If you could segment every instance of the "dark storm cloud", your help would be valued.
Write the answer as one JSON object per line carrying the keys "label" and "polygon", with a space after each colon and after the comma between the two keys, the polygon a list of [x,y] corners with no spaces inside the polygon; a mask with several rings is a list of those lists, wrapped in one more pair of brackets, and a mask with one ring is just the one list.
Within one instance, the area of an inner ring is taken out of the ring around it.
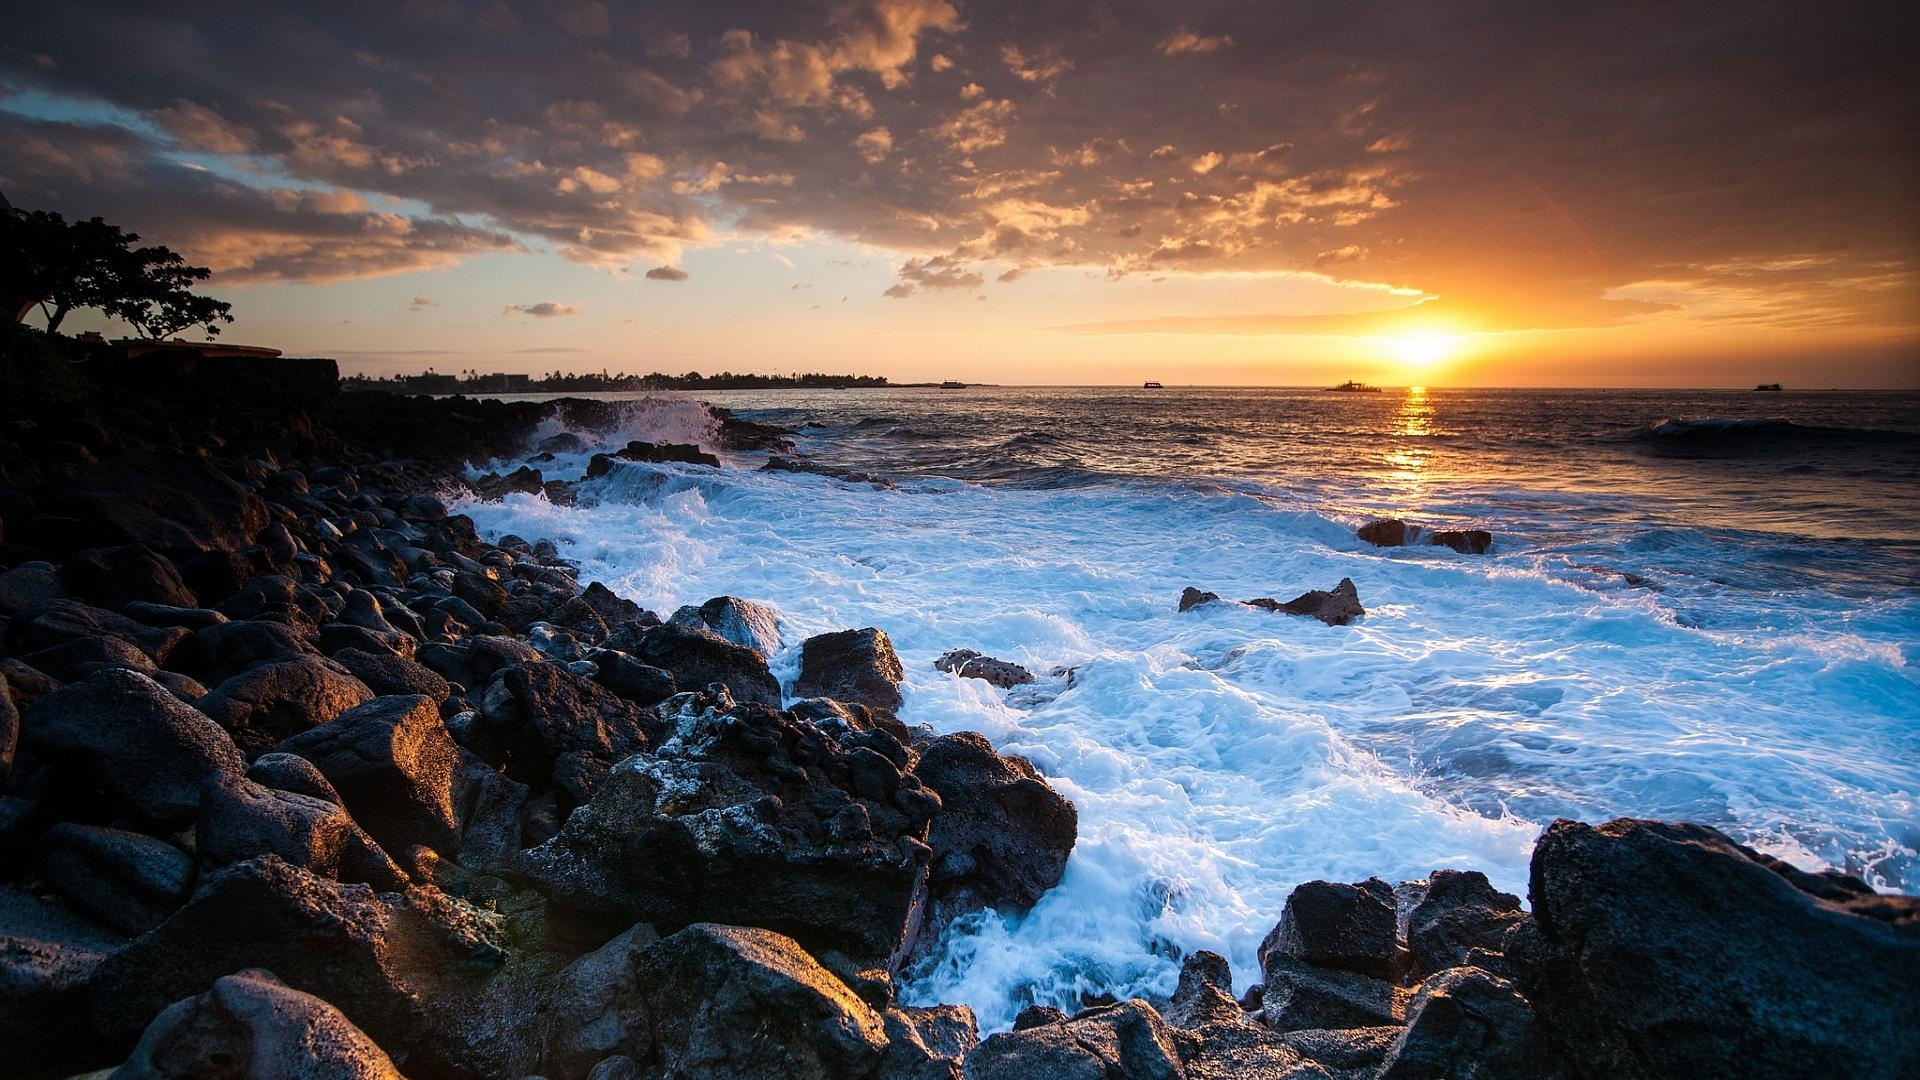
{"label": "dark storm cloud", "polygon": [[[116,207],[154,234],[217,238],[253,277],[349,276],[524,244],[604,267],[676,266],[683,251],[734,235],[817,231],[900,251],[903,293],[939,285],[913,277],[938,257],[945,280],[975,287],[1008,269],[1068,265],[1112,274],[1283,270],[1382,283],[1440,296],[1466,325],[1585,325],[1678,307],[1735,323],[1910,325],[1915,301],[1916,108],[1905,75],[1915,18],[1896,6],[1853,5],[1811,17],[1804,6],[1222,3],[974,3],[898,0],[650,6],[412,1],[327,7],[205,3],[186,16],[139,3],[70,5],[18,26],[0,53],[0,85],[106,102],[140,117],[150,134],[97,129],[8,151],[3,176],[14,201],[103,214]],[[175,160],[228,163],[229,178],[186,179]]]}

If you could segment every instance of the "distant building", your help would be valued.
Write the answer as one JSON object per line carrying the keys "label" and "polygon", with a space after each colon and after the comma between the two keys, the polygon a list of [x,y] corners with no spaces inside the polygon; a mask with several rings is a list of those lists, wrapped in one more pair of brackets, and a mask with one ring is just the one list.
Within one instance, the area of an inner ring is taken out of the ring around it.
{"label": "distant building", "polygon": [[452,394],[461,390],[457,376],[431,373],[425,373],[417,375],[405,376],[401,379],[406,392],[435,394],[440,393]]}

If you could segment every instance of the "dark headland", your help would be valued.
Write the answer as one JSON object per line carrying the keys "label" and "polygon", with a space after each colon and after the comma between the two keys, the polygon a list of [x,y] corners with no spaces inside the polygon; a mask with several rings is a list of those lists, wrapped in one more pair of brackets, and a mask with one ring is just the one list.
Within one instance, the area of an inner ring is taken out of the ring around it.
{"label": "dark headland", "polygon": [[[536,426],[608,431],[620,423],[620,403],[341,394],[331,360],[117,359],[108,348],[84,367],[20,377],[0,406],[0,1073],[35,1079],[117,1069],[116,1077],[774,1078],[792,1080],[1920,1075],[1920,904],[1837,873],[1807,874],[1698,825],[1629,820],[1550,825],[1535,848],[1527,898],[1500,893],[1470,867],[1439,868],[1424,882],[1302,882],[1273,920],[1255,990],[1237,999],[1223,958],[1189,954],[1168,1000],[1086,1001],[1074,1016],[1041,1004],[984,1041],[964,1006],[903,1006],[895,982],[961,914],[1027,909],[1060,880],[1076,837],[1076,810],[1028,763],[971,734],[937,736],[900,710],[901,668],[883,628],[854,627],[804,641],[795,686],[769,673],[779,613],[726,596],[663,617],[590,582],[544,537],[484,537],[449,504],[524,490],[567,502],[584,478],[521,471],[465,482],[465,462],[527,456]],[[815,472],[778,430],[719,415],[717,447],[630,445],[588,472],[662,461],[719,470],[762,461]],[[1365,580],[1267,607],[1341,619],[1358,617]],[[942,669],[1011,687],[1028,672],[957,650]],[[1412,527],[1384,522],[1375,543],[1406,543]],[[1432,538],[1464,551],[1486,544],[1464,532]]]}

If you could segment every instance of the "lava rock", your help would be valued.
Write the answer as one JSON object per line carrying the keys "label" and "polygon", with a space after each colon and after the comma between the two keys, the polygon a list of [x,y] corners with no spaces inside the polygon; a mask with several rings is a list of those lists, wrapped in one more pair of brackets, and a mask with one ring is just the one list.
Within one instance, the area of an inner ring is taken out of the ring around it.
{"label": "lava rock", "polygon": [[1493,534],[1486,530],[1471,529],[1473,530],[1440,530],[1429,534],[1428,542],[1434,546],[1444,546],[1463,554],[1483,554],[1490,550],[1493,540]]}
{"label": "lava rock", "polygon": [[66,591],[57,570],[51,562],[25,562],[0,573],[0,615],[13,615],[64,596]]}
{"label": "lava rock", "polygon": [[1338,968],[1380,978],[1392,978],[1398,948],[1395,898],[1392,888],[1378,878],[1355,884],[1312,881],[1295,888],[1286,902],[1280,922],[1260,946],[1260,955],[1279,954],[1316,966]]}
{"label": "lava rock", "polygon": [[884,1080],[963,1080],[965,1059],[979,1043],[978,1026],[972,1010],[962,1005],[943,1005],[931,1007],[889,1007],[883,1014],[884,1031],[888,1041],[887,1051],[875,1076]]}
{"label": "lava rock", "polygon": [[309,759],[339,793],[345,806],[387,851],[404,851],[416,843],[444,852],[453,852],[459,840],[459,823],[455,808],[455,778],[459,768],[459,754],[432,699],[421,695],[379,697],[346,712],[332,722],[295,736],[278,745],[277,750]]}
{"label": "lava rock", "polygon": [[1527,917],[1520,909],[1519,897],[1493,889],[1483,872],[1440,870],[1431,875],[1424,899],[1409,913],[1406,936],[1414,976],[1420,978],[1467,963],[1476,950],[1485,953],[1501,953],[1508,933]]}
{"label": "lava rock", "polygon": [[1383,979],[1339,969],[1313,966],[1276,951],[1261,954],[1264,979],[1262,1014],[1264,1023],[1274,1031],[1287,1032],[1314,1029],[1338,1029],[1398,1025],[1404,1022],[1407,991]]}
{"label": "lava rock", "polygon": [[280,662],[263,664],[226,679],[194,705],[220,725],[250,758],[266,752],[293,735],[332,721],[347,710],[373,699],[374,691],[339,664],[311,655]]}
{"label": "lava rock", "polygon": [[579,776],[581,767],[591,762],[596,779],[610,765],[648,747],[661,726],[656,716],[558,664],[537,663],[507,667],[498,672],[482,697],[481,710],[509,776],[530,786],[536,794],[558,785],[566,796],[565,809],[586,801],[591,785],[568,783],[561,773]]}
{"label": "lava rock", "polygon": [[125,944],[122,937],[53,903],[42,901],[10,887],[0,887],[0,1028],[0,1046],[5,1046],[8,1073],[25,1078],[62,1077],[113,1065],[113,1049],[104,1045],[91,1026],[86,984],[105,956]]}
{"label": "lava rock", "polygon": [[181,826],[191,821],[198,807],[201,780],[216,771],[238,775],[245,769],[245,756],[217,724],[142,674],[110,668],[40,698],[22,714],[22,743],[39,758],[72,775],[109,791],[147,819],[164,826]]}
{"label": "lava rock", "polygon": [[643,707],[655,705],[671,697],[678,692],[677,682],[671,672],[642,662],[616,650],[599,650],[592,658],[597,667],[596,680],[603,686],[617,695]]}
{"label": "lava rock", "polygon": [[969,649],[956,649],[948,652],[935,660],[933,666],[938,670],[955,674],[959,677],[980,679],[1004,690],[1034,681],[1032,673],[1020,665],[988,657]]}
{"label": "lava rock", "polygon": [[709,630],[666,625],[647,627],[636,623],[615,631],[608,644],[641,662],[668,671],[681,688],[703,688],[712,683],[722,683],[737,702],[755,702],[778,708],[781,698],[779,683],[769,671],[765,658],[753,650],[728,641]]}
{"label": "lava rock", "polygon": [[874,627],[817,635],[803,642],[800,671],[793,690],[796,697],[825,697],[897,711],[903,702],[897,685],[904,679],[904,670],[885,631]]}
{"label": "lava rock", "polygon": [[75,553],[62,565],[61,574],[68,591],[109,609],[122,610],[130,603],[141,602],[184,608],[198,607],[198,599],[185,583],[173,562],[142,544],[137,543],[112,548],[90,549]]}
{"label": "lava rock", "polygon": [[369,651],[349,648],[334,653],[331,659],[364,684],[376,695],[423,695],[444,703],[451,696],[451,686],[443,676],[416,661],[400,657],[386,651]]}
{"label": "lava rock", "polygon": [[336,804],[342,803],[338,792],[312,762],[293,754],[270,752],[255,759],[249,766],[245,775],[248,780],[276,790],[305,795]]}
{"label": "lava rock", "polygon": [[260,620],[237,620],[195,630],[182,647],[179,667],[186,672],[217,684],[258,664],[285,661],[318,654],[295,631],[283,623]]}
{"label": "lava rock", "polygon": [[136,646],[157,664],[167,664],[176,647],[188,638],[188,631],[177,627],[152,627],[125,616],[70,599],[54,599],[30,607],[16,614],[5,628],[8,643],[17,655],[75,640],[114,637]]}
{"label": "lava rock", "polygon": [[134,832],[61,822],[44,834],[40,843],[40,876],[75,906],[105,924],[130,935],[143,933],[162,921],[186,900],[194,879],[193,859],[164,841]]}
{"label": "lava rock", "polygon": [[148,1026],[125,1064],[113,1074],[116,1080],[172,1080],[182,1077],[234,1080],[268,1078],[327,1080],[404,1080],[379,1046],[325,1000],[290,988],[266,970],[250,969],[217,979],[207,992],[171,1004]]}
{"label": "lava rock", "polygon": [[1425,980],[1409,1005],[1407,1029],[1389,1052],[1380,1075],[1383,1080],[1516,1080],[1550,1074],[1534,1052],[1532,1009],[1508,981],[1473,967],[1450,969]]}
{"label": "lava rock", "polygon": [[1184,1080],[1185,1074],[1174,1033],[1150,1004],[1139,998],[1082,1012],[1068,1021],[997,1034],[984,1041],[967,1059],[967,1073],[971,1080],[1105,1080],[1117,1076],[1133,1080]]}
{"label": "lava rock", "polygon": [[1395,547],[1408,545],[1421,531],[1419,527],[1396,518],[1373,520],[1359,527],[1356,534],[1359,539],[1378,547]]}
{"label": "lava rock", "polygon": [[139,672],[150,677],[157,675],[158,669],[147,655],[132,645],[118,638],[106,637],[73,639],[19,656],[21,661],[64,682],[77,681],[99,670],[114,668]]}
{"label": "lava rock", "polygon": [[1343,578],[1333,590],[1311,590],[1283,604],[1268,597],[1246,601],[1248,605],[1286,614],[1314,617],[1329,625],[1343,626],[1364,615],[1365,611],[1358,598],[1356,588],[1351,579]]}
{"label": "lava rock", "polygon": [[196,825],[197,854],[203,871],[212,871],[270,853],[309,873],[349,883],[365,883],[381,891],[405,889],[409,878],[335,801],[267,787],[252,780],[221,775],[208,781]]}
{"label": "lava rock", "polygon": [[709,629],[730,642],[752,649],[770,661],[780,648],[779,616],[776,610],[767,605],[730,596],[718,596],[696,607],[689,605],[678,610],[668,622],[673,625]]}
{"label": "lava rock", "polygon": [[1808,874],[1747,849],[1707,826],[1622,819],[1596,826],[1561,819],[1547,829],[1533,851],[1530,888],[1534,918],[1514,931],[1507,946],[1518,986],[1535,1010],[1541,1032],[1577,1074],[1644,1077],[1714,1073],[1733,1062],[1750,1075],[1913,1075],[1920,1072],[1920,987],[1920,898],[1878,895],[1854,878]]}
{"label": "lava rock", "polygon": [[929,887],[943,908],[943,920],[979,907],[992,906],[1001,910],[1029,908],[1060,881],[1077,836],[1077,811],[1073,804],[1052,789],[1025,758],[995,753],[985,738],[976,733],[965,732],[938,738],[922,747],[913,774],[940,798],[942,807],[927,838],[933,854]]}
{"label": "lava rock", "polygon": [[165,551],[196,551],[209,547],[237,549],[247,545],[270,521],[263,499],[225,474],[207,458],[189,454],[145,450],[121,455],[69,475],[54,492],[53,506],[97,528],[102,536],[118,542],[147,543]]}
{"label": "lava rock", "polygon": [[1182,613],[1204,604],[1218,601],[1222,598],[1217,594],[1209,591],[1205,591],[1189,586],[1184,589],[1178,603],[1178,611]]}

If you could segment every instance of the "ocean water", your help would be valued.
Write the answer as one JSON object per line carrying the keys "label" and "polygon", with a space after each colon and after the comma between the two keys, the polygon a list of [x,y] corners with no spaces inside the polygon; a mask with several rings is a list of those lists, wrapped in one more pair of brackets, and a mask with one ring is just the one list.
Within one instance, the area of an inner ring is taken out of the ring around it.
{"label": "ocean water", "polygon": [[[1170,993],[1182,954],[1208,947],[1230,958],[1239,988],[1258,979],[1254,952],[1295,885],[1308,879],[1419,878],[1440,867],[1474,867],[1524,897],[1530,846],[1547,821],[1628,815],[1704,822],[1808,868],[1843,867],[1886,889],[1920,891],[1920,394],[1858,393],[1167,390],[979,388],[960,390],[718,392],[708,398],[752,418],[795,428],[805,457],[893,478],[894,489],[757,469],[765,455],[724,453],[724,469],[631,464],[582,487],[583,505],[559,508],[531,495],[463,507],[489,536],[554,537],[591,578],[661,613],[726,592],[774,604],[784,617],[777,673],[790,680],[805,636],[853,626],[887,629],[907,669],[903,720],[945,732],[972,728],[1033,761],[1080,809],[1080,838],[1062,884],[1025,915],[989,912],[960,922],[903,985],[909,1002],[964,1001],[989,1029],[1007,1025],[1022,1004]],[[1177,613],[1182,587],[1284,599],[1353,578],[1369,615],[1346,628],[1226,604]],[[1477,558],[1438,548],[1373,549],[1353,536],[1356,524],[1387,514],[1493,530],[1494,552]],[[625,430],[595,438],[713,442],[710,418],[686,396],[636,398]],[[1042,678],[1012,694],[934,671],[933,658],[959,646],[1022,663]],[[579,455],[544,464],[549,476],[580,476]]]}

